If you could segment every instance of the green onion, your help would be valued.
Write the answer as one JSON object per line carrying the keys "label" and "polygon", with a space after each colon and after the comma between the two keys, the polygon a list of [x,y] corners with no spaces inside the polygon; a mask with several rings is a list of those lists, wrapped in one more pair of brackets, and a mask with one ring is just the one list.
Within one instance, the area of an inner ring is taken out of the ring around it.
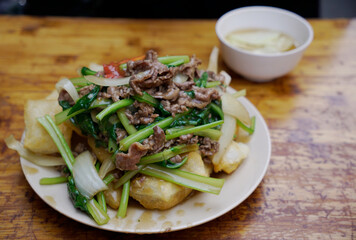
{"label": "green onion", "polygon": [[146,92],[145,93],[144,91],[142,95],[138,95],[138,94],[133,96],[134,99],[140,102],[144,102],[151,105],[152,106],[156,107],[157,108],[159,104],[159,101]]}
{"label": "green onion", "polygon": [[107,223],[110,219],[106,212],[104,211],[97,201],[93,198],[94,199],[89,200],[87,204],[86,204],[88,211],[93,218],[97,224],[102,225]]}
{"label": "green onion", "polygon": [[181,114],[177,114],[175,118],[172,117],[168,117],[158,122],[152,124],[134,133],[120,141],[120,151],[127,151],[130,145],[135,142],[139,142],[140,140],[144,139],[153,134],[153,128],[156,126],[160,126],[158,127],[164,128],[168,127],[174,120],[174,119],[178,118],[182,116]]}
{"label": "green onion", "polygon": [[183,145],[176,146],[158,153],[147,156],[142,157],[139,164],[144,165],[152,163],[161,162],[159,161],[167,160],[177,155],[187,152],[197,151],[199,148],[197,144],[194,144],[186,145],[185,144]]}
{"label": "green onion", "polygon": [[169,65],[172,63],[182,60],[183,60],[183,63],[188,63],[190,59],[189,56],[185,55],[181,56],[170,56],[160,57],[159,56],[158,61],[162,63],[162,64]]}
{"label": "green onion", "polygon": [[184,64],[184,59],[179,59],[181,60],[178,60],[174,62],[168,64],[168,67],[174,67]]}
{"label": "green onion", "polygon": [[193,133],[207,129],[209,129],[222,124],[225,122],[223,120],[219,120],[219,121],[214,122],[203,125],[202,125],[195,127],[181,130],[176,132],[169,135],[166,135],[166,140],[169,140],[178,137],[182,135],[184,135],[188,134]]}
{"label": "green onion", "polygon": [[169,160],[161,162],[160,163],[161,166],[172,169],[176,169],[181,167],[182,166],[187,162],[188,158],[187,155],[181,162],[177,163],[173,163]]}
{"label": "green onion", "polygon": [[116,189],[123,185],[124,183],[128,181],[136,175],[139,171],[145,167],[145,165],[139,165],[137,170],[133,170],[125,172],[125,174],[115,183],[114,188]]}
{"label": "green onion", "polygon": [[103,182],[107,185],[115,179],[116,178],[112,175],[114,174],[110,174],[106,176],[103,180]]}
{"label": "green onion", "polygon": [[40,185],[50,185],[64,183],[68,181],[67,177],[64,177],[60,176],[62,177],[57,177],[45,178],[41,178],[40,181]]}
{"label": "green onion", "polygon": [[241,90],[232,94],[233,97],[236,98],[244,96],[246,96],[246,89],[242,89],[244,90]]}
{"label": "green onion", "polygon": [[81,73],[83,76],[90,75],[96,75],[97,73],[97,72],[90,69],[86,67],[82,67],[81,72]]}
{"label": "green onion", "polygon": [[[129,120],[126,115],[125,113],[126,109],[124,108],[122,108],[117,111],[117,115],[121,123],[125,129],[126,131],[129,135],[133,134],[137,132],[136,128],[131,124],[130,124]],[[121,146],[121,142],[120,140],[120,144]]]}
{"label": "green onion", "polygon": [[[221,135],[221,131],[216,129],[206,129],[194,133],[194,135],[205,137],[208,137],[213,140],[217,140],[219,139]],[[169,135],[180,131],[180,130],[193,128],[195,126],[177,126],[179,127],[175,127],[168,129],[165,131],[166,135]]]}
{"label": "green onion", "polygon": [[211,106],[211,110],[217,114],[218,114],[221,119],[223,120],[224,118],[224,114],[222,110],[219,106],[214,103],[211,103],[210,106]]}
{"label": "green onion", "polygon": [[70,80],[73,84],[74,85],[82,87],[87,86],[92,84],[92,83],[88,81],[83,77],[78,77],[76,78],[71,78]]}
{"label": "green onion", "polygon": [[111,114],[121,108],[131,105],[134,101],[135,100],[129,99],[122,99],[124,100],[120,100],[108,106],[97,115],[96,116],[97,119],[101,121],[103,118]]}
{"label": "green onion", "polygon": [[[185,55],[181,55],[183,56],[172,56],[158,57],[158,61],[162,63],[162,64],[169,65],[172,63],[173,63],[184,60],[183,61],[183,63],[188,63],[190,60],[189,56]],[[120,69],[124,70],[127,69],[127,63],[124,63],[120,65]]]}
{"label": "green onion", "polygon": [[49,134],[55,143],[59,151],[69,170],[72,174],[73,163],[74,165],[75,160],[73,155],[61,132],[50,116],[47,113],[45,116],[37,119],[40,123],[46,130]]}
{"label": "green onion", "polygon": [[128,203],[130,187],[130,182],[129,180],[124,183],[122,192],[121,197],[121,199],[119,207],[117,214],[117,218],[118,217],[124,218],[126,215]]}
{"label": "green onion", "polygon": [[215,87],[221,85],[221,82],[219,81],[210,81],[212,82],[207,82],[206,87],[206,88],[210,88]]}
{"label": "green onion", "polygon": [[[73,113],[68,115],[72,108],[69,108],[55,115],[55,121],[57,125],[58,125],[71,118],[77,115],[86,111],[87,110],[83,109],[77,111]],[[89,110],[95,108],[107,106],[111,104],[112,102],[112,101],[107,99],[103,99],[101,100],[96,100],[92,103],[88,109]]]}
{"label": "green onion", "polygon": [[221,190],[224,183],[224,179],[220,179],[216,178],[206,177],[177,169],[171,169],[152,164],[151,164],[140,170],[140,173],[150,176],[158,178],[175,184],[193,189],[204,192],[216,194],[219,194]]}
{"label": "green onion", "polygon": [[105,196],[103,191],[101,192],[99,192],[96,197],[97,197],[97,199],[98,203],[105,212],[107,212],[107,206]]}
{"label": "green onion", "polygon": [[236,119],[237,125],[247,132],[249,133],[249,135],[253,134],[255,129],[255,117],[254,115],[251,119],[251,123],[250,127],[247,126],[238,119]]}

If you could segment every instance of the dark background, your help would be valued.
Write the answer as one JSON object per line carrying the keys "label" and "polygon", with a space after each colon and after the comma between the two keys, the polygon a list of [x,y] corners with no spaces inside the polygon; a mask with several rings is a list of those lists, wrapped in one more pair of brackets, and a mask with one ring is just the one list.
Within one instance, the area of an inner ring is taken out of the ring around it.
{"label": "dark background", "polygon": [[245,6],[257,5],[272,6],[283,8],[294,12],[304,17],[309,18],[356,17],[356,0],[298,0],[267,0],[263,1],[259,0],[209,0],[205,1],[183,0],[176,1],[168,0],[152,0],[148,1],[140,0],[52,0],[0,0],[0,14],[21,14],[41,16],[73,16],[96,17],[125,18],[218,18],[226,12],[233,9]]}

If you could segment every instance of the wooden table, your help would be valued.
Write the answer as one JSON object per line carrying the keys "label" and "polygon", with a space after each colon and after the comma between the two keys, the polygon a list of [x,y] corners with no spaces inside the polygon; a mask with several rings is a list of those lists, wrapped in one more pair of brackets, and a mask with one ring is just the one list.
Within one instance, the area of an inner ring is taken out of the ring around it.
{"label": "wooden table", "polygon": [[[269,125],[272,141],[272,156],[269,168],[263,181],[248,199],[231,211],[215,220],[194,228],[176,232],[154,235],[138,235],[107,232],[83,225],[67,218],[46,205],[29,186],[21,170],[18,154],[6,147],[3,140],[0,141],[1,156],[0,167],[0,238],[21,239],[101,239],[112,238],[141,239],[356,239],[356,52],[356,20],[334,20],[310,20],[315,32],[315,39],[296,68],[286,76],[271,82],[260,84],[248,81],[228,70],[233,77],[232,86],[238,89],[246,88],[249,98],[263,115]],[[218,44],[214,29],[215,21],[197,20],[141,20],[13,17],[1,16],[0,21],[0,133],[1,139],[12,134],[19,140],[24,129],[23,118],[23,105],[27,99],[38,99],[47,95],[61,76],[73,77],[77,67],[87,65],[91,62],[106,63],[127,57],[140,55],[150,48],[157,50],[161,55],[172,54],[195,54],[206,63],[212,47]],[[221,61],[221,68],[228,69]]]}

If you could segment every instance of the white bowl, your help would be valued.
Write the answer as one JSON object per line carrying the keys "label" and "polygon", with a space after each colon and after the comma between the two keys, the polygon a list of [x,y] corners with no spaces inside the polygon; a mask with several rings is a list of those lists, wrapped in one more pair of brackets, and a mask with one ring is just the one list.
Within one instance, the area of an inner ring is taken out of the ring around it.
{"label": "white bowl", "polygon": [[[303,53],[313,40],[313,30],[310,24],[303,18],[296,14],[286,10],[272,7],[263,7],[257,6],[255,7],[245,7],[233,10],[220,17],[216,24],[216,33],[220,41],[222,56],[228,67],[248,79],[259,82],[268,81],[284,75],[292,70],[297,64],[302,57]],[[240,29],[249,29],[251,28],[266,29],[275,30],[286,34],[295,39],[299,45],[294,49],[286,52],[278,53],[255,53],[235,47],[225,40],[226,35],[231,32]]]}

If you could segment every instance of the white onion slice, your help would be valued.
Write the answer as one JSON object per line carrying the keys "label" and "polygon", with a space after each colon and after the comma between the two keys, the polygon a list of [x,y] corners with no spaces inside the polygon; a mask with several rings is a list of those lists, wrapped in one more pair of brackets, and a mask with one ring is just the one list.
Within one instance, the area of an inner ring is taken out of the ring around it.
{"label": "white onion slice", "polygon": [[231,84],[231,77],[227,72],[223,71],[221,71],[220,74],[224,76],[225,80],[224,78],[224,84],[227,86],[225,87],[229,86],[230,82]]}
{"label": "white onion slice", "polygon": [[89,68],[90,69],[94,71],[99,72],[104,71],[103,65],[100,65],[96,63],[90,63]]}
{"label": "white onion slice", "polygon": [[224,115],[224,123],[222,124],[221,131],[221,136],[219,139],[219,150],[214,156],[212,162],[214,166],[214,171],[217,172],[221,170],[221,166],[219,166],[220,161],[226,150],[230,144],[233,139],[236,129],[236,122],[235,118],[229,115],[225,114]]}
{"label": "white onion slice", "polygon": [[18,152],[19,155],[29,161],[39,166],[43,166],[47,167],[52,166],[58,166],[65,165],[65,164],[64,160],[60,157],[49,156],[35,153],[29,150],[25,149],[21,143],[15,139],[13,135],[11,135],[5,139],[5,144],[6,142],[7,147]]}
{"label": "white onion slice", "polygon": [[[100,86],[115,86],[128,85],[129,83],[129,81],[132,76],[127,77],[123,78],[112,79],[108,78],[99,77],[91,75],[84,76],[84,77],[87,81],[88,79],[88,81]],[[151,72],[148,70],[137,74],[135,75],[139,78],[140,78]]]}
{"label": "white onion slice", "polygon": [[210,55],[209,62],[207,70],[216,73],[218,72],[218,63],[219,47],[218,49],[215,45]]}
{"label": "white onion slice", "polygon": [[80,193],[89,199],[96,195],[97,193],[108,189],[107,185],[105,184],[99,176],[97,171],[94,166],[93,162],[94,160],[92,156],[89,151],[85,151],[76,157],[76,160],[73,166],[73,177],[77,188]]}
{"label": "white onion slice", "polygon": [[115,169],[116,168],[111,158],[108,158],[104,160],[100,168],[99,172],[99,176],[102,180],[107,174],[107,173]]}
{"label": "white onion slice", "polygon": [[250,122],[251,122],[249,114],[245,107],[235,98],[230,94],[224,93],[221,98],[222,102],[222,109],[225,114],[228,114],[236,118],[245,124],[245,125],[250,126]]}
{"label": "white onion slice", "polygon": [[173,78],[173,82],[179,83],[183,83],[187,81],[188,80],[188,76],[181,73],[176,74]]}
{"label": "white onion slice", "polygon": [[129,84],[129,81],[130,77],[129,77],[114,79],[99,77],[92,75],[88,75],[83,77],[90,82],[100,86],[118,86],[125,85]]}
{"label": "white onion slice", "polygon": [[69,79],[65,78],[64,78],[57,82],[55,86],[58,93],[59,93],[63,90],[62,89],[66,90],[66,91],[71,97],[74,101],[75,103],[79,98],[79,96],[77,91],[73,84]]}

